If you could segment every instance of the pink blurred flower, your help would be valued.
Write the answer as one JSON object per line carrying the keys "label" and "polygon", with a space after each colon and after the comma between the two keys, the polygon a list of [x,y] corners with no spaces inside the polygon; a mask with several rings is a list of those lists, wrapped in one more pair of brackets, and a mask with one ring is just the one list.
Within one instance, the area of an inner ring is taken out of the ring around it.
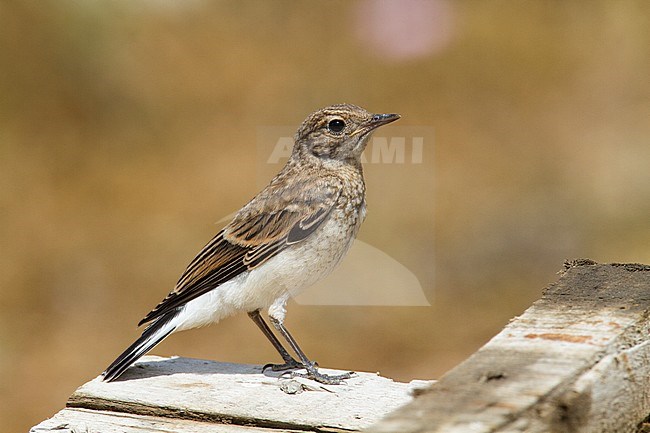
{"label": "pink blurred flower", "polygon": [[449,46],[453,38],[454,23],[453,4],[448,0],[362,0],[357,3],[354,13],[354,25],[359,41],[375,55],[382,58],[396,61],[414,59],[432,55],[442,51]]}

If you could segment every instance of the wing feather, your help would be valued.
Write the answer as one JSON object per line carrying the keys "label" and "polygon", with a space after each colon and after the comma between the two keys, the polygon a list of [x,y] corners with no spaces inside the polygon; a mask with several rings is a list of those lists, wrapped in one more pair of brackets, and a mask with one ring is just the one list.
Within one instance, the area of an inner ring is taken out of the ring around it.
{"label": "wing feather", "polygon": [[314,189],[307,194],[291,194],[304,185],[291,185],[279,191],[271,184],[237,214],[231,223],[217,234],[195,257],[181,276],[173,291],[140,321],[139,325],[149,322],[171,311],[204,294],[231,279],[266,262],[288,246],[305,240],[329,217],[338,199],[340,189],[335,187]]}
{"label": "wing feather", "polygon": [[247,270],[246,266],[243,262],[247,249],[238,245],[234,245],[224,239],[222,230],[207,244],[190,264],[180,278],[173,291],[139,322],[138,326],[153,320],[201,295]]}

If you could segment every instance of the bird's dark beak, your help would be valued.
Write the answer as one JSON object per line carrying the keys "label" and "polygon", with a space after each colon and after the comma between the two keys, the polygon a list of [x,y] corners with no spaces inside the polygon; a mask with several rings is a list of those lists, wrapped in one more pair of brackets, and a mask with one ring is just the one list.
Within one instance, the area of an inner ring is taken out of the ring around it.
{"label": "bird's dark beak", "polygon": [[378,127],[392,122],[398,120],[401,116],[398,114],[393,113],[391,114],[375,114],[371,119],[368,126],[372,129],[374,129]]}
{"label": "bird's dark beak", "polygon": [[390,123],[399,119],[401,116],[398,114],[391,113],[393,114],[374,114],[367,122],[363,124],[355,131],[351,134],[352,136],[360,134],[364,135],[383,125]]}

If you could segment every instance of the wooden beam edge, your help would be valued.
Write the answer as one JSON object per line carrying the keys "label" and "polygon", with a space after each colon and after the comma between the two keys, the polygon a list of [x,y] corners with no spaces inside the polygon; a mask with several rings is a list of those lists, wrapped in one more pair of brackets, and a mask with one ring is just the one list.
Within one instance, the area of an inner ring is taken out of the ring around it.
{"label": "wooden beam edge", "polygon": [[[650,333],[648,299],[643,299],[631,306],[639,314],[638,319],[628,323],[614,343],[608,346],[589,364],[539,398],[538,402],[522,411],[512,413],[499,425],[487,426],[469,422],[462,427],[452,423],[442,426],[438,423],[427,424],[428,411],[421,397],[392,413],[366,431],[374,433],[404,432],[425,432],[464,433],[470,426],[472,432],[524,432],[528,433],[553,431],[558,433],[632,431],[646,416],[650,410],[649,398],[650,380],[650,349],[646,340]],[[565,262],[564,270],[558,273],[563,277],[574,272],[596,272],[607,269],[629,273],[643,278],[643,285],[648,285],[647,276],[638,273],[650,272],[650,266],[636,263],[617,263],[602,265],[588,259],[579,259]],[[544,291],[544,296],[530,307],[527,312],[543,301],[545,296],[557,288],[559,281],[548,286]],[[438,388],[445,386],[445,377],[469,361],[472,357],[449,372],[438,383]],[[495,339],[497,335],[473,356],[481,352]],[[634,384],[634,392],[630,395],[630,383]],[[430,392],[437,392],[435,385]],[[616,407],[615,413],[610,409]]]}

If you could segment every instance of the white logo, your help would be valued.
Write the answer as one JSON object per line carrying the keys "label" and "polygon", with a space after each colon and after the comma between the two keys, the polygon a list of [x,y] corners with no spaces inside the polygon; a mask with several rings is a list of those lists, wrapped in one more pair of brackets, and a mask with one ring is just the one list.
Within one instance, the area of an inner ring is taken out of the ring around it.
{"label": "white logo", "polygon": [[[392,137],[373,137],[368,145],[361,158],[362,163],[381,164],[403,164],[407,163],[416,164],[421,164],[423,160],[424,137],[406,137],[394,136]],[[278,138],[266,162],[270,164],[277,164],[287,159],[291,154],[294,142],[291,137],[284,136]]]}

